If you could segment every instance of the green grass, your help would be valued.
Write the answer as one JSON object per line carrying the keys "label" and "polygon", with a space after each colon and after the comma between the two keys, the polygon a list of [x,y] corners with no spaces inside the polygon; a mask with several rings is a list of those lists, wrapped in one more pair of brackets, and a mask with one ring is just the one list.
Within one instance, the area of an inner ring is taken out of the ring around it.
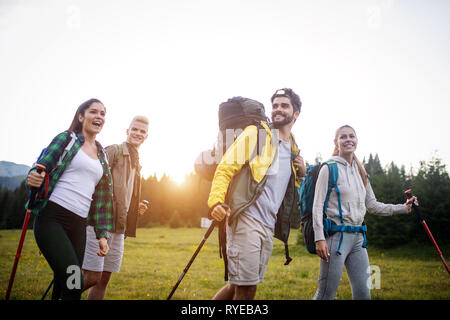
{"label": "green grass", "polygon": [[[173,229],[160,227],[147,229],[138,229],[137,238],[126,238],[125,243],[125,252],[120,274],[113,274],[105,299],[166,299],[201,240],[206,230],[198,228],[185,228]],[[450,278],[430,242],[386,250],[372,247],[368,248],[371,265],[377,265],[381,272],[381,288],[372,290],[372,299],[450,299]],[[275,240],[273,253],[268,266],[264,282],[258,286],[255,299],[274,300],[311,299],[315,293],[319,268],[319,258],[306,252],[303,246],[297,244],[297,231],[293,230],[290,239],[290,253],[293,260],[288,266],[284,266],[284,246],[279,240]],[[175,293],[172,299],[210,299],[225,283],[223,278],[224,272],[223,260],[219,259],[217,231],[214,231],[197,257]],[[32,230],[28,230],[10,299],[40,299],[52,278],[52,273],[45,259],[39,255]],[[21,230],[0,230],[0,300],[4,298]],[[351,300],[351,291],[348,277],[344,271],[336,299]],[[442,246],[441,250],[450,260],[448,246]]]}

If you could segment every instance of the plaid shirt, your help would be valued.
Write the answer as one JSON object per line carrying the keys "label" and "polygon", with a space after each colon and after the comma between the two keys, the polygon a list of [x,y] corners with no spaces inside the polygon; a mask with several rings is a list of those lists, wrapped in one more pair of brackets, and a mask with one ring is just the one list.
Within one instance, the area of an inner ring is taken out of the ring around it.
{"label": "plaid shirt", "polygon": [[[103,175],[96,187],[93,195],[89,214],[87,220],[89,224],[95,227],[97,238],[103,237],[107,238],[107,232],[113,230],[113,196],[112,177],[107,159],[107,156],[102,146],[96,141],[98,152],[98,156],[103,168]],[[38,215],[45,207],[56,184],[66,168],[70,165],[71,161],[84,143],[84,136],[80,133],[77,134],[77,138],[71,149],[69,150],[59,166],[56,165],[70,139],[70,132],[66,131],[56,136],[45,150],[41,156],[37,163],[45,166],[49,175],[49,185],[47,197],[37,200],[32,210],[33,214]],[[32,170],[37,168],[33,166]]]}

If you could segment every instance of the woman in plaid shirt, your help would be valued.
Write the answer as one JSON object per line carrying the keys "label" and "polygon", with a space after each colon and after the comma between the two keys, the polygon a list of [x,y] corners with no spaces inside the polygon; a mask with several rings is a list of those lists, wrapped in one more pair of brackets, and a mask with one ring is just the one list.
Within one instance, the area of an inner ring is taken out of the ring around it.
{"label": "woman in plaid shirt", "polygon": [[[86,223],[94,226],[99,245],[98,256],[105,256],[109,249],[107,242],[108,231],[112,230],[113,225],[112,204],[112,179],[106,155],[100,143],[95,140],[96,136],[101,130],[105,121],[106,108],[98,99],[90,99],[79,106],[73,120],[69,130],[57,135],[43,153],[37,163],[46,167],[46,172],[38,173],[32,169],[28,176],[28,184],[32,187],[42,187],[45,179],[49,190],[42,198],[37,201],[33,211],[36,216],[34,227],[35,238],[40,250],[44,255],[53,271],[55,280],[52,299],[80,299],[83,287],[83,279],[81,269],[84,254],[86,237]],[[71,147],[59,163],[60,158],[67,147]],[[76,139],[72,139],[71,133],[76,135]]]}

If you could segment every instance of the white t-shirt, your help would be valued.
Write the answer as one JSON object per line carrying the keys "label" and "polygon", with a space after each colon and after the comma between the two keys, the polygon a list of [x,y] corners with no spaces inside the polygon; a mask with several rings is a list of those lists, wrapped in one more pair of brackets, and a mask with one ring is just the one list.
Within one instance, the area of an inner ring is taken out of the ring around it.
{"label": "white t-shirt", "polygon": [[258,198],[245,212],[245,214],[254,218],[273,230],[275,226],[278,211],[284,198],[292,171],[291,166],[291,142],[289,141],[280,140],[279,143],[277,155],[267,173],[267,179],[262,193]]}
{"label": "white t-shirt", "polygon": [[69,165],[65,170],[56,184],[49,199],[70,211],[84,218],[88,216],[93,194],[96,186],[100,180],[103,174],[103,169],[100,160],[96,160],[89,157],[81,148],[74,157]]}

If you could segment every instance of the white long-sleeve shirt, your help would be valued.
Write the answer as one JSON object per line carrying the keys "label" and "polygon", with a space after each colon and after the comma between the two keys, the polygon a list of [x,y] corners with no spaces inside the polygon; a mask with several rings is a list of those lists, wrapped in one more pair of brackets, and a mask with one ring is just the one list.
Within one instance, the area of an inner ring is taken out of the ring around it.
{"label": "white long-sleeve shirt", "polygon": [[[338,178],[337,183],[340,193],[343,216],[343,220],[345,225],[359,226],[363,223],[366,211],[373,214],[387,216],[395,214],[403,214],[408,213],[408,209],[406,205],[402,204],[385,204],[377,201],[369,181],[366,190],[355,161],[351,165],[344,159],[338,156],[330,158],[337,162],[338,170]],[[323,209],[328,187],[329,170],[326,164],[320,170],[316,184],[313,208],[313,227],[316,241],[325,239],[323,228]],[[336,190],[333,190],[330,195],[326,215],[338,225],[342,224],[338,216],[339,212]]]}

